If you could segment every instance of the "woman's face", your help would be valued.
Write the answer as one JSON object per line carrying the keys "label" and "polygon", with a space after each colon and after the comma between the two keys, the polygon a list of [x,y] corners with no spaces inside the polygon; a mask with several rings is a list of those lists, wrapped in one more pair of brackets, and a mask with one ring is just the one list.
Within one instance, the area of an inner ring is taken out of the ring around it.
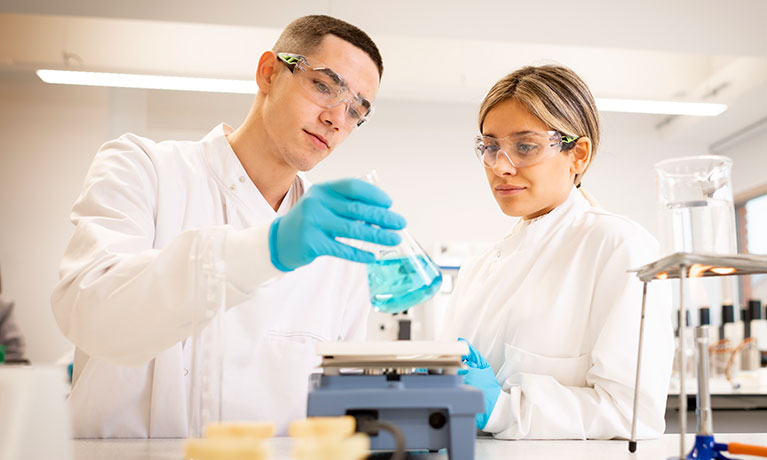
{"label": "woman's face", "polygon": [[[573,151],[559,152],[534,165],[515,168],[504,154],[499,155],[494,167],[485,166],[485,170],[491,190],[501,209],[506,215],[531,219],[547,213],[565,201],[572,189],[575,174],[578,170]],[[483,135],[499,139],[512,135],[528,131],[547,131],[551,130],[542,121],[533,115],[522,105],[512,98],[498,104],[487,113],[483,125]]]}

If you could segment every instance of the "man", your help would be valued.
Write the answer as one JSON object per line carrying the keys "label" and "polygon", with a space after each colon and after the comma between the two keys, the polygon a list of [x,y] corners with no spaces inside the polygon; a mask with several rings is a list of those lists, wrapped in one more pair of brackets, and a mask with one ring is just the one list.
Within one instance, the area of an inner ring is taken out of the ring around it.
{"label": "man", "polygon": [[199,142],[154,142],[129,133],[104,145],[96,156],[71,216],[76,230],[60,266],[61,281],[52,294],[53,311],[63,332],[77,346],[71,402],[76,437],[175,437],[188,435],[191,339],[205,295],[200,274],[208,266],[226,266],[225,348],[222,416],[226,419],[273,420],[282,432],[290,420],[305,416],[308,376],[318,363],[314,348],[318,341],[362,340],[369,306],[364,266],[340,258],[369,263],[374,256],[336,241],[335,237],[354,238],[391,246],[400,242],[393,230],[404,228],[404,219],[388,210],[391,201],[380,189],[353,178],[309,187],[298,172],[310,170],[370,116],[383,68],[378,48],[366,34],[348,23],[326,16],[308,16],[290,23],[271,50],[260,56],[256,78],[259,90],[246,120],[235,131],[222,123]]}

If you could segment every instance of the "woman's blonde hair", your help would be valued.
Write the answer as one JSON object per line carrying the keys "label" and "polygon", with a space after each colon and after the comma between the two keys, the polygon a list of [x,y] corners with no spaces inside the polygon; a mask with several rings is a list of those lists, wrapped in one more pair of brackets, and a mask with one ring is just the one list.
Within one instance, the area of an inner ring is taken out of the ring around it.
{"label": "woman's blonde hair", "polygon": [[[481,103],[479,114],[479,128],[482,133],[484,121],[489,111],[498,104],[509,99],[513,99],[519,102],[551,129],[568,136],[588,137],[591,141],[592,147],[591,155],[592,161],[596,153],[600,136],[600,126],[597,108],[593,97],[588,87],[578,75],[567,67],[556,65],[544,65],[523,67],[499,80],[490,90]],[[575,177],[574,182],[578,186],[585,171]]]}

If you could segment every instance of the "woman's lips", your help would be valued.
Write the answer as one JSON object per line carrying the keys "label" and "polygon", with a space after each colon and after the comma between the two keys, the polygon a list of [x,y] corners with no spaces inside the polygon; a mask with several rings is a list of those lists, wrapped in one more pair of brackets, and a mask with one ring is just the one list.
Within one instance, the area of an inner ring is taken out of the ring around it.
{"label": "woman's lips", "polygon": [[525,190],[527,188],[525,187],[501,184],[503,185],[497,185],[495,188],[496,193],[501,196],[510,196],[515,195]]}

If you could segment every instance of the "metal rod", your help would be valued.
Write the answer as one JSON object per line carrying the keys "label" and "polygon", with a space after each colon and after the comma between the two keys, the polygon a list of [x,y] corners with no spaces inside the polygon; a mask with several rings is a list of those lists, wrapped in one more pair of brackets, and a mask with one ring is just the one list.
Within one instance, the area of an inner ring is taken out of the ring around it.
{"label": "metal rod", "polygon": [[637,414],[638,399],[641,365],[641,361],[643,341],[643,332],[644,328],[647,288],[648,282],[643,282],[643,293],[641,311],[639,334],[636,368],[636,372],[634,393],[631,435],[629,446],[629,451],[633,453],[636,451],[636,436]]}
{"label": "metal rod", "polygon": [[698,326],[695,330],[696,345],[697,373],[697,378],[698,388],[696,400],[697,430],[697,434],[702,435],[713,435],[712,416],[712,412],[710,396],[709,381],[708,332],[707,330],[708,326]]}
{"label": "metal rod", "polygon": [[684,286],[686,277],[687,267],[683,265],[680,268],[680,294],[679,317],[679,361],[680,388],[679,393],[680,419],[680,459],[686,459],[686,454],[685,443],[687,408],[687,400],[685,384],[685,369],[686,367],[684,349],[684,338],[686,330],[686,317],[684,314]]}

